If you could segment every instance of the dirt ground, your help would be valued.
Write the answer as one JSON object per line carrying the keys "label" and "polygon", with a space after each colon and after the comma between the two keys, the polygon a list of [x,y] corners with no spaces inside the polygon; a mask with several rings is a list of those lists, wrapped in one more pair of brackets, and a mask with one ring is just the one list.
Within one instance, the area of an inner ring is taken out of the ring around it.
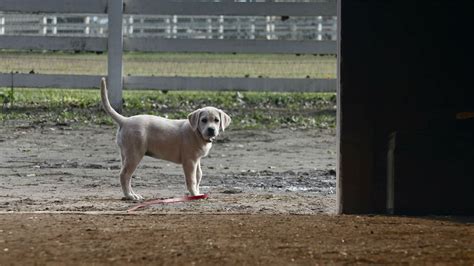
{"label": "dirt ground", "polygon": [[[203,177],[201,192],[211,194],[205,203],[199,202],[152,207],[144,212],[177,213],[223,212],[228,213],[282,213],[305,214],[326,213],[335,212],[335,137],[332,132],[313,130],[300,130],[283,129],[274,131],[226,131],[214,145],[208,157],[202,160]],[[136,203],[121,200],[122,194],[118,178],[120,167],[119,151],[115,143],[116,128],[111,126],[96,126],[84,127],[33,125],[26,123],[16,122],[5,125],[0,131],[0,211],[125,211]],[[135,174],[132,183],[135,191],[147,199],[182,196],[186,192],[182,166],[146,157]]]}
{"label": "dirt ground", "polygon": [[275,265],[364,264],[468,265],[474,264],[474,229],[472,221],[443,220],[420,218],[370,216],[362,216],[263,214],[241,215],[223,214],[112,214],[106,215],[54,214],[12,214],[0,214],[0,265],[39,265],[120,265],[124,264],[147,265]]}
{"label": "dirt ground", "polygon": [[[5,121],[0,128],[0,265],[45,265],[125,264],[180,265],[185,264],[208,265],[236,264],[243,265],[295,265],[349,263],[474,264],[474,222],[472,218],[439,217],[335,216],[335,137],[333,131],[284,129],[272,130],[228,130],[213,147],[209,157],[203,160],[203,180],[202,191],[210,194],[209,200],[156,206],[132,213],[125,212],[137,202],[123,201],[118,178],[120,163],[118,151],[114,142],[116,127],[34,124],[18,121]],[[147,158],[138,169],[133,180],[135,191],[148,199],[181,196],[186,192],[181,167],[169,163]]]}

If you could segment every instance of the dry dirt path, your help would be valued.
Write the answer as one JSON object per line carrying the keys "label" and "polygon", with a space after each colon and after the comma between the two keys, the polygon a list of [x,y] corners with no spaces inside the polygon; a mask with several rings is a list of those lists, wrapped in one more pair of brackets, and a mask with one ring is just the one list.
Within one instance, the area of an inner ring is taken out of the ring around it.
{"label": "dry dirt path", "polygon": [[[208,201],[154,207],[145,211],[164,213],[184,212],[201,213],[281,213],[310,214],[335,212],[335,135],[326,131],[281,129],[270,131],[244,130],[228,130],[213,147],[208,158],[202,159],[203,171],[202,191],[211,194]],[[0,128],[0,211],[124,211],[135,203],[121,200],[122,195],[118,178],[120,163],[118,149],[114,143],[116,127],[106,126],[86,126],[82,127],[35,125],[9,122]],[[146,157],[133,178],[134,190],[147,198],[182,196],[186,192],[182,170],[178,165]]]}

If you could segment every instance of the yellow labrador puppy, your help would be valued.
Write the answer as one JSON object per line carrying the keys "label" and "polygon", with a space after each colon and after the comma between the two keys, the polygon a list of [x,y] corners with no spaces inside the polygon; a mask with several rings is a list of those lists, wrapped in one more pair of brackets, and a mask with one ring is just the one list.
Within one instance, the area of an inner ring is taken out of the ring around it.
{"label": "yellow labrador puppy", "polygon": [[213,107],[207,107],[196,110],[189,114],[187,119],[175,120],[149,115],[138,115],[130,117],[125,117],[116,112],[111,106],[107,95],[106,80],[102,77],[101,84],[101,96],[103,108],[119,126],[116,140],[121,152],[122,166],[120,174],[120,180],[125,199],[136,200],[144,199],[133,191],[131,185],[131,178],[140,161],[145,155],[183,165],[187,189],[192,196],[200,194],[199,189],[202,173],[200,159],[208,154],[213,142],[220,132],[229,126],[231,122],[231,118],[221,110]]}

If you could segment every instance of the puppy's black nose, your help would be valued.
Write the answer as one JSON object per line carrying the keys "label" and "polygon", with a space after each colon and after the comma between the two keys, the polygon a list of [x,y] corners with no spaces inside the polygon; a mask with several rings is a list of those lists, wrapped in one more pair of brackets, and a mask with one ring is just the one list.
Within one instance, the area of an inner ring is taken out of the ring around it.
{"label": "puppy's black nose", "polygon": [[215,136],[215,129],[213,128],[208,128],[207,131],[208,136]]}

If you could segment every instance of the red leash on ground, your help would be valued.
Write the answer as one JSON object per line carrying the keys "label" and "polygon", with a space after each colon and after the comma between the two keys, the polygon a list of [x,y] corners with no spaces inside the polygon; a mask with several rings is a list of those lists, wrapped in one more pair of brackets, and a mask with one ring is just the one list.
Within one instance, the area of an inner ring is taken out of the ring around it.
{"label": "red leash on ground", "polygon": [[162,199],[157,199],[146,201],[135,206],[127,210],[127,212],[130,212],[135,211],[139,209],[147,207],[151,205],[160,204],[174,203],[190,201],[194,200],[205,199],[206,199],[210,196],[207,194],[201,194],[203,195],[191,196],[185,196],[176,198]]}

